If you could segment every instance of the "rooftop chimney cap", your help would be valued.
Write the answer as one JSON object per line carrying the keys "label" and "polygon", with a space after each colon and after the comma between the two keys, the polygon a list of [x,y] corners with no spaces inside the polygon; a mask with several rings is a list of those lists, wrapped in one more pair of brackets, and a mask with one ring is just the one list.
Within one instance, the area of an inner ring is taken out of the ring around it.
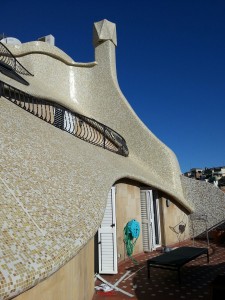
{"label": "rooftop chimney cap", "polygon": [[39,40],[37,41],[42,41],[47,43],[53,46],[55,45],[55,40],[54,36],[50,34],[50,35],[45,36],[37,39]]}
{"label": "rooftop chimney cap", "polygon": [[113,23],[105,19],[104,20],[97,22],[94,23],[93,38],[93,42],[94,46],[96,46],[102,42],[109,40],[116,46],[117,46],[117,39],[116,28],[116,24]]}

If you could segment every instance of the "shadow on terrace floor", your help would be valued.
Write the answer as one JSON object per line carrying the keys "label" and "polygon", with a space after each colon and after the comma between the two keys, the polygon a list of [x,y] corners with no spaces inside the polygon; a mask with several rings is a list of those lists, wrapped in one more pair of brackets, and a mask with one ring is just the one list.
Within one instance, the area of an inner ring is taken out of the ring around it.
{"label": "shadow on terrace floor", "polygon": [[[201,299],[208,300],[212,299],[212,291],[211,284],[218,274],[225,274],[225,244],[217,245],[211,242],[209,250],[210,260],[209,265],[205,256],[201,256],[185,265],[181,270],[182,283],[179,285],[177,276],[177,272],[153,268],[151,271],[151,280],[147,278],[146,260],[148,259],[161,254],[158,250],[147,254],[142,254],[136,258],[139,264],[135,265],[129,260],[119,265],[119,273],[115,275],[103,275],[102,277],[113,284],[123,276],[126,272],[131,271],[128,275],[128,278],[120,282],[118,286],[121,289],[133,295],[133,297],[130,297],[118,291],[111,292],[111,295],[103,292],[96,292],[92,300],[125,300],[129,299],[138,300],[145,300],[149,299],[160,300],[174,300],[183,299],[199,300]],[[192,241],[186,241],[174,246],[192,246]],[[195,246],[203,247],[207,247],[206,242],[202,241],[195,242]],[[96,285],[103,283],[101,281],[97,280]]]}

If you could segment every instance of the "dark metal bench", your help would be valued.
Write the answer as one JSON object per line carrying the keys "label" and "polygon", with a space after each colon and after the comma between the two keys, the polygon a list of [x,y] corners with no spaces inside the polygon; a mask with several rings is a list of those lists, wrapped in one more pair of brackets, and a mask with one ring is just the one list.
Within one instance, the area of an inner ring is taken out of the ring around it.
{"label": "dark metal bench", "polygon": [[150,269],[151,267],[164,269],[176,271],[178,272],[178,275],[179,283],[181,283],[181,279],[180,272],[181,267],[192,260],[204,254],[207,255],[207,261],[209,264],[209,257],[208,248],[188,247],[181,247],[166,253],[165,253],[154,258],[147,260],[148,278],[150,278]]}

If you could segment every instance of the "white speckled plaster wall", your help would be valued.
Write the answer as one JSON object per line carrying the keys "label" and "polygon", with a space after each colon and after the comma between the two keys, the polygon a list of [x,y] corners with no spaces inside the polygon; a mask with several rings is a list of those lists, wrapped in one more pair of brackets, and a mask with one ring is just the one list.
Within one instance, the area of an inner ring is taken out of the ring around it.
{"label": "white speckled plaster wall", "polygon": [[19,46],[11,46],[10,50],[17,55],[21,63],[34,74],[34,77],[25,77],[31,84],[27,87],[8,78],[0,73],[0,79],[22,90],[45,99],[50,99],[107,125],[118,132],[126,139],[130,154],[128,158],[120,156],[80,140],[44,122],[16,106],[3,98],[0,99],[0,143],[1,155],[0,159],[1,197],[1,230],[0,281],[2,282],[0,290],[0,299],[7,299],[29,288],[50,275],[78,252],[96,232],[102,219],[108,192],[113,183],[120,178],[130,178],[158,189],[169,195],[186,210],[192,211],[192,207],[185,199],[181,185],[179,165],[173,152],[154,136],[137,117],[120,90],[117,82],[115,64],[115,44],[107,39],[96,47],[96,62],[88,65],[77,64],[55,47],[47,46],[43,43],[30,43]]}
{"label": "white speckled plaster wall", "polygon": [[[119,87],[117,82],[115,60],[115,45],[110,39],[102,42],[96,46],[95,51],[96,65],[90,64],[93,67],[85,67],[68,59],[65,64],[66,55],[61,55],[61,51],[55,47],[48,45],[47,50],[44,42],[39,42],[38,47],[35,53],[35,46],[38,42],[29,43],[19,46],[15,53],[21,56],[20,61],[27,67],[25,63],[29,59],[32,64],[32,72],[36,75],[32,78],[25,77],[31,84],[27,87],[6,78],[5,81],[10,83],[17,87],[42,98],[47,98],[55,101],[75,111],[96,119],[120,133],[126,139],[130,154],[131,161],[136,164],[142,169],[150,173],[148,180],[152,180],[152,185],[165,191],[189,209],[191,209],[184,199],[179,176],[181,172],[176,157],[172,151],[151,133],[136,115],[123,95]],[[52,48],[53,55],[49,56],[50,48]],[[14,49],[11,45],[10,49],[14,54]],[[25,53],[31,53],[29,56]]]}
{"label": "white speckled plaster wall", "polygon": [[[222,221],[225,221],[225,194],[217,187],[210,183],[203,181],[196,180],[181,176],[182,185],[185,192],[185,196],[188,201],[194,205],[195,209],[195,214],[202,214],[207,215],[208,222],[207,223],[207,227],[209,228],[217,224]],[[195,236],[199,235],[205,231],[205,223],[201,221],[193,221]],[[192,236],[192,223],[190,220],[190,232]]]}

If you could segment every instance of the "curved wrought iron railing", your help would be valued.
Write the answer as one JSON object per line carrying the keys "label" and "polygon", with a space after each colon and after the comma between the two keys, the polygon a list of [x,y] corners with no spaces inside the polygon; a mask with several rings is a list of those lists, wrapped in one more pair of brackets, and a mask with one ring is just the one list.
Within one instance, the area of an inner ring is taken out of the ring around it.
{"label": "curved wrought iron railing", "polygon": [[25,75],[33,76],[25,67],[21,65],[11,52],[4,44],[0,42],[0,62],[1,62],[6,65],[11,67],[14,71],[20,74]]}
{"label": "curved wrought iron railing", "polygon": [[0,81],[0,97],[2,96],[9,100],[13,103],[48,123],[77,137],[85,141],[108,150],[126,157],[128,156],[129,152],[124,138],[115,131],[107,126],[93,119],[71,111],[64,107],[56,103],[38,98],[30,95],[4,82]]}

